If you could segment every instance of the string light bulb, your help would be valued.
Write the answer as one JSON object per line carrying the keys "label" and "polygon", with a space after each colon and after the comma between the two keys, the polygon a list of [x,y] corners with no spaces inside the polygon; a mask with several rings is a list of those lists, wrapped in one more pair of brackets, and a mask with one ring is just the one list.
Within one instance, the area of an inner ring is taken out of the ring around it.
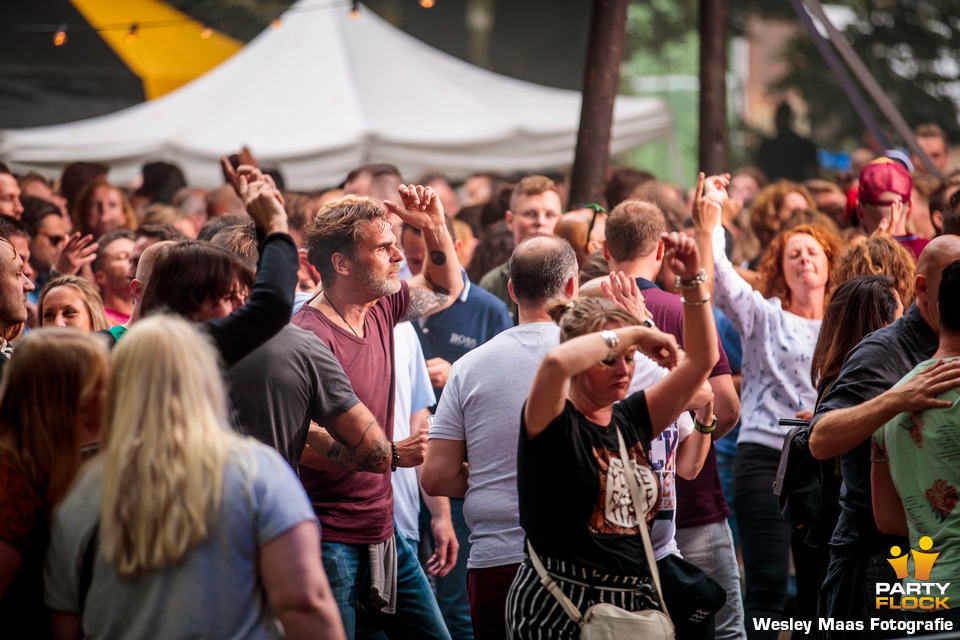
{"label": "string light bulb", "polygon": [[351,20],[356,20],[360,18],[359,4],[358,0],[353,0],[352,5],[352,10],[349,16]]}
{"label": "string light bulb", "polygon": [[54,46],[62,46],[66,41],[66,24],[61,24],[58,29],[53,39]]}
{"label": "string light bulb", "polygon": [[126,37],[126,43],[132,43],[136,41],[138,33],[138,24],[134,22],[131,26],[129,31]]}
{"label": "string light bulb", "polygon": [[421,7],[428,9],[433,7],[435,4],[435,0],[420,0],[419,4],[420,2]]}
{"label": "string light bulb", "polygon": [[212,34],[212,30],[208,25],[204,25],[200,33],[200,37],[203,39],[209,39]]}

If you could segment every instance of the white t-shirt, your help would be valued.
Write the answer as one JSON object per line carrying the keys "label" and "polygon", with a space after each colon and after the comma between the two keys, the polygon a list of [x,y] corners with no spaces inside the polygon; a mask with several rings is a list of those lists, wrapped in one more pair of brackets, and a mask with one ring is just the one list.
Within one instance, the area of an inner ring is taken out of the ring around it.
{"label": "white t-shirt", "polygon": [[464,441],[469,465],[468,485],[463,509],[465,520],[471,531],[470,539],[471,547],[468,568],[486,568],[523,562],[524,556],[524,532],[520,525],[517,483],[517,455],[521,413],[535,374],[546,352],[559,343],[559,326],[551,321],[521,325],[507,330],[460,358],[453,366],[438,407],[429,438]]}
{"label": "white t-shirt", "polygon": [[[394,326],[396,385],[394,423],[394,442],[408,438],[411,434],[410,418],[412,413],[433,406],[436,402],[421,346],[415,329],[410,322],[402,322]],[[391,481],[394,493],[394,515],[396,527],[406,539],[420,540],[419,527],[420,499],[419,486],[415,468],[399,468],[392,474]]]}
{"label": "white t-shirt", "polygon": [[[658,477],[660,488],[659,509],[653,523],[650,537],[654,552],[654,556],[658,560],[670,554],[681,555],[675,540],[677,501],[676,476],[676,455],[679,444],[693,432],[693,421],[688,412],[684,412],[656,438],[651,443],[651,449],[648,456],[652,467]],[[670,371],[639,353],[635,357],[635,371],[627,393],[632,394],[650,387],[665,377]]]}

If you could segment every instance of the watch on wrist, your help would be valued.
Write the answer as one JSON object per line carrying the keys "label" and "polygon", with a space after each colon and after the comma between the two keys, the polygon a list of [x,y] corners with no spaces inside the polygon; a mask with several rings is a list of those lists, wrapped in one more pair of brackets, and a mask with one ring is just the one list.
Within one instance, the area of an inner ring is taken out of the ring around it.
{"label": "watch on wrist", "polygon": [[618,347],[620,341],[618,335],[614,331],[608,330],[603,330],[599,332],[599,333],[610,349],[614,349]]}
{"label": "watch on wrist", "polygon": [[716,429],[717,425],[717,419],[714,415],[714,419],[711,424],[707,425],[701,424],[698,419],[694,416],[694,429],[699,432],[705,434],[710,434]]}
{"label": "watch on wrist", "polygon": [[392,472],[396,472],[398,467],[399,461],[399,454],[395,443],[391,442],[392,453],[391,470]]}

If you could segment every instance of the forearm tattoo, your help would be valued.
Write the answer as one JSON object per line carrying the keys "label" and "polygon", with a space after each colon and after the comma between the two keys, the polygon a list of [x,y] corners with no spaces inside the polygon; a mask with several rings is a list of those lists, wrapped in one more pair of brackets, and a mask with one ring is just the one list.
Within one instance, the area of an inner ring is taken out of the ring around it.
{"label": "forearm tattoo", "polygon": [[431,261],[434,265],[441,266],[445,264],[447,260],[446,253],[442,251],[437,250],[430,253],[430,257]]}
{"label": "forearm tattoo", "polygon": [[443,306],[448,300],[449,292],[437,291],[430,291],[410,288],[410,306],[401,321],[411,320],[428,315]]}

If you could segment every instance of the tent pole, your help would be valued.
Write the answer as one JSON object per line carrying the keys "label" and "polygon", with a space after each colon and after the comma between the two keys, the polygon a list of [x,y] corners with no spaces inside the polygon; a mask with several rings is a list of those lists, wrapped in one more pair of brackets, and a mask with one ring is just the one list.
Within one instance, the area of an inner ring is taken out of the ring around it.
{"label": "tent pole", "polygon": [[622,56],[628,0],[594,0],[582,90],[581,114],[574,162],[572,170],[568,209],[573,210],[589,203],[600,203],[604,187],[614,104],[619,80],[619,68]]}
{"label": "tent pole", "polygon": [[930,174],[942,180],[942,175],[919,145],[911,129],[895,106],[855,52],[850,45],[829,19],[818,0],[803,0],[805,5],[811,12],[825,27],[831,42],[883,114],[892,125],[912,153],[920,158]]}
{"label": "tent pole", "polygon": [[877,122],[846,69],[838,58],[836,53],[817,29],[812,19],[804,7],[801,0],[789,0],[803,25],[849,99],[866,127],[885,149],[893,148],[891,144]]}

